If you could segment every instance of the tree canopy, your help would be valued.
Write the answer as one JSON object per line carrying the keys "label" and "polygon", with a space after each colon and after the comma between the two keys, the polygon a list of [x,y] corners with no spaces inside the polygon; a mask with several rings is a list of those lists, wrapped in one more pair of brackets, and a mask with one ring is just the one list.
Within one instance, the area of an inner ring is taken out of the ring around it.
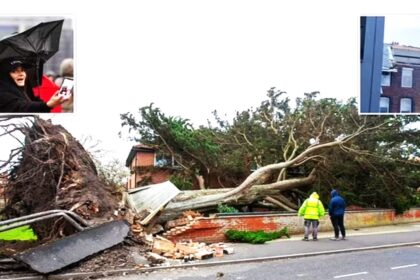
{"label": "tree canopy", "polygon": [[[297,199],[302,191],[317,190],[325,201],[332,188],[336,188],[345,196],[349,203],[367,207],[392,207],[401,210],[416,204],[416,190],[419,186],[420,173],[418,163],[409,160],[410,155],[419,150],[420,134],[418,129],[408,129],[407,125],[420,121],[419,117],[414,115],[398,116],[391,115],[373,116],[359,115],[356,101],[351,99],[343,103],[333,98],[318,98],[319,92],[306,93],[303,98],[296,99],[296,105],[292,107],[286,93],[273,88],[267,91],[267,98],[257,107],[237,112],[233,120],[224,120],[214,111],[215,122],[196,128],[188,119],[168,116],[153,104],[139,109],[139,115],[127,113],[121,115],[122,127],[127,126],[134,134],[135,139],[143,144],[156,146],[163,152],[174,157],[182,167],[183,179],[192,181],[200,177],[205,188],[237,187],[259,169],[275,164],[275,168],[265,168],[250,185],[263,185],[276,187],[290,197]],[[279,188],[278,183],[308,177],[313,178],[301,185],[288,188]]]}

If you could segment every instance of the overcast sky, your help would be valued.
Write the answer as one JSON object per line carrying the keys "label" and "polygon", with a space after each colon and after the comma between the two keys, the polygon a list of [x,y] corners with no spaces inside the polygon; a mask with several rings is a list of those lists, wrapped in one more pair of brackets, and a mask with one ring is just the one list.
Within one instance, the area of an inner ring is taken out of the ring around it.
{"label": "overcast sky", "polygon": [[294,1],[271,1],[223,0],[201,1],[196,0],[160,1],[74,1],[20,0],[18,5],[3,2],[0,13],[7,15],[61,15],[74,18],[76,83],[76,112],[71,115],[57,115],[52,117],[53,122],[62,124],[77,138],[89,136],[102,142],[101,147],[109,151],[108,158],[115,157],[124,162],[133,144],[119,138],[120,125],[119,114],[126,112],[136,112],[138,108],[153,103],[166,114],[191,119],[195,125],[204,124],[215,108],[222,114],[234,115],[235,111],[257,106],[265,98],[267,90],[272,87],[288,92],[290,98],[302,97],[304,92],[321,91],[321,97],[333,97],[344,99],[359,96],[359,27],[361,15],[383,15],[416,11],[411,1],[399,1],[397,6],[390,1]]}
{"label": "overcast sky", "polygon": [[385,27],[384,42],[387,43],[397,42],[402,45],[406,45],[411,46],[420,47],[420,10],[418,15],[405,14],[403,15],[385,15]]}

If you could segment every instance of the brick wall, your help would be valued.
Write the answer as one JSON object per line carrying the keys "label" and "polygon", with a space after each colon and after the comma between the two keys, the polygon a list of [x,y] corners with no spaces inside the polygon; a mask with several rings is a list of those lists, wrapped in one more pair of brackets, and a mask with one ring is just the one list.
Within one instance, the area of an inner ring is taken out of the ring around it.
{"label": "brick wall", "polygon": [[161,169],[163,170],[158,170],[154,172],[153,173],[151,176],[151,180],[153,184],[161,183],[167,181],[171,175],[171,171],[167,169]]}
{"label": "brick wall", "polygon": [[154,166],[154,162],[155,154],[154,152],[138,152],[137,154],[136,152],[136,157],[133,161],[134,166],[131,167],[139,167]]}
{"label": "brick wall", "polygon": [[167,181],[170,177],[172,173],[171,170],[167,169],[157,169],[150,171],[139,172],[131,174],[127,184],[127,188],[130,189],[137,187],[137,183],[143,181],[146,177],[148,180],[148,184],[154,184],[161,183]]}
{"label": "brick wall", "polygon": [[411,65],[406,67],[413,68],[413,88],[401,88],[402,70],[402,66],[398,66],[398,72],[391,74],[391,82],[390,86],[382,86],[383,93],[381,96],[390,98],[390,112],[399,113],[400,111],[400,98],[411,98],[413,106],[413,112],[420,112],[420,67],[416,67]]}
{"label": "brick wall", "polygon": [[[165,237],[173,241],[190,240],[204,242],[226,242],[224,232],[230,229],[255,231],[253,230],[278,231],[287,226],[290,234],[303,233],[303,218],[299,217],[295,214],[268,214],[266,215],[251,215],[229,216],[209,218],[205,218],[198,220],[193,224],[189,226],[190,228],[181,233]],[[420,222],[420,209],[415,208],[408,211],[401,215],[396,215],[393,210],[376,210],[350,211],[346,212],[345,219],[345,224],[348,229],[395,224],[400,223]],[[328,215],[320,219],[319,231],[333,231]]]}

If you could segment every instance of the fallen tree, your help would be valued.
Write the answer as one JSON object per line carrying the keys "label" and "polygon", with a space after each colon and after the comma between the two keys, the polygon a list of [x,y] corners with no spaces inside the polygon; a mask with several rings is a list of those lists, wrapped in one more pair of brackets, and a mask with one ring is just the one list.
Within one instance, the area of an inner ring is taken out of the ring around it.
{"label": "fallen tree", "polygon": [[[359,117],[354,106],[334,104],[335,111],[331,110],[324,114],[318,114],[318,106],[309,106],[307,110],[289,119],[283,119],[285,125],[264,115],[268,121],[262,125],[256,122],[254,130],[264,129],[261,134],[268,130],[274,133],[253,139],[255,143],[261,140],[265,146],[255,144],[250,140],[257,134],[240,132],[239,128],[246,127],[245,123],[238,123],[232,136],[222,131],[207,129],[196,132],[187,130],[176,120],[169,118],[165,119],[177,129],[177,137],[182,137],[183,143],[177,143],[176,149],[169,144],[162,135],[154,135],[151,140],[161,139],[162,147],[166,147],[181,159],[183,144],[187,139],[191,149],[197,149],[197,154],[188,156],[188,162],[183,165],[188,175],[195,170],[201,176],[214,174],[220,177],[236,177],[232,182],[242,179],[235,187],[212,190],[202,190],[184,193],[167,205],[161,218],[167,220],[177,216],[188,210],[205,210],[215,208],[221,203],[235,205],[247,205],[263,200],[287,210],[296,210],[298,203],[283,195],[287,191],[300,192],[299,189],[313,186],[321,176],[319,169],[328,170],[328,158],[335,155],[331,152],[337,150],[342,152],[339,156],[353,154],[359,162],[369,151],[363,150],[362,146],[367,140],[355,141],[363,135],[372,135],[392,129],[397,130],[401,128],[401,120],[393,118]],[[89,155],[77,141],[62,127],[36,117],[27,125],[20,126],[12,125],[13,130],[23,133],[26,137],[19,152],[12,150],[12,156],[20,155],[9,174],[9,182],[6,188],[7,206],[4,212],[8,217],[14,217],[55,208],[71,210],[94,222],[106,219],[117,206],[116,198],[99,178],[94,164]],[[171,131],[166,125],[160,125],[156,131],[148,130],[145,132],[154,134]],[[55,233],[60,232],[61,226],[49,225],[39,232],[51,233],[51,227]],[[294,168],[303,168],[299,176],[290,177],[287,171]],[[257,168],[250,174],[250,158],[257,164]],[[280,156],[271,151],[276,147],[281,151]],[[194,159],[200,155],[205,156],[197,163]],[[278,136],[283,142],[273,144]],[[239,136],[243,137],[244,143],[238,140]],[[235,139],[235,143],[229,142],[230,139]],[[265,164],[268,160],[275,163]],[[153,111],[154,117],[160,117]],[[349,123],[343,128],[343,122]],[[6,130],[5,134],[10,134],[10,130]],[[192,154],[192,150],[183,153]],[[194,140],[201,145],[196,146]],[[368,165],[373,163],[365,161]],[[325,190],[329,185],[324,185]]]}
{"label": "fallen tree", "polygon": [[[344,145],[356,137],[368,131],[375,130],[387,123],[383,123],[377,126],[369,127],[361,126],[352,134],[340,137],[334,141],[325,143],[314,143],[301,153],[294,156],[287,161],[268,165],[260,168],[255,171],[242,182],[238,187],[227,190],[223,189],[215,193],[202,196],[196,192],[188,198],[185,198],[185,194],[179,198],[175,198],[165,209],[161,218],[163,220],[168,220],[180,215],[183,212],[189,210],[202,210],[210,208],[214,208],[220,203],[245,205],[272,196],[281,195],[281,192],[292,189],[310,185],[316,180],[316,169],[315,167],[307,177],[287,179],[282,179],[275,182],[264,184],[258,184],[261,178],[268,177],[274,173],[282,174],[283,170],[292,166],[297,166],[309,161],[314,160],[322,156],[315,154],[321,150],[336,147],[346,150],[350,149]],[[289,200],[286,204],[292,204]]]}
{"label": "fallen tree", "polygon": [[[25,136],[21,147],[17,148],[10,159],[2,164],[3,166],[12,165],[8,174],[8,181],[5,188],[6,205],[2,213],[8,218],[12,218],[53,209],[63,209],[73,211],[94,224],[107,220],[117,207],[117,197],[112,195],[110,187],[104,184],[100,179],[94,163],[89,154],[75,138],[63,127],[37,117],[26,117],[25,122],[20,125],[5,123],[17,117],[3,117],[4,126],[13,126],[14,132],[18,131]],[[47,221],[33,225],[40,238],[52,237],[73,230],[62,222],[53,222]]]}
{"label": "fallen tree", "polygon": [[214,113],[218,126],[214,127],[210,124],[196,128],[186,119],[168,116],[152,105],[139,108],[139,117],[129,113],[121,114],[122,126],[136,133],[133,139],[144,145],[150,145],[178,162],[181,169],[176,180],[182,185],[181,177],[187,185],[193,185],[200,190],[183,194],[167,205],[164,212],[165,220],[188,210],[205,210],[216,208],[218,204],[245,205],[263,200],[286,210],[296,210],[301,200],[307,197],[306,191],[315,190],[319,192],[323,200],[327,200],[331,189],[338,187],[349,203],[371,207],[384,207],[406,209],[415,201],[415,187],[420,175],[414,162],[407,161],[409,153],[419,148],[419,131],[405,129],[408,123],[420,120],[418,116],[360,116],[354,99],[344,103],[332,98],[317,99],[317,92],[305,94],[305,98],[297,99],[295,108],[289,108],[288,98],[282,98],[283,92],[271,89],[266,100],[258,107],[239,112],[232,121],[223,121]]}

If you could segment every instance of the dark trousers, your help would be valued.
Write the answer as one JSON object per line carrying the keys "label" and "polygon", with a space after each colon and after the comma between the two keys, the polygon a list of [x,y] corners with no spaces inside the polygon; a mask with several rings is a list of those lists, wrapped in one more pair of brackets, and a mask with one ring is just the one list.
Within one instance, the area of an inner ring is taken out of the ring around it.
{"label": "dark trousers", "polygon": [[338,238],[339,236],[339,232],[341,232],[342,237],[344,237],[346,236],[344,224],[344,216],[331,216],[330,219],[332,223],[334,230],[335,237]]}

